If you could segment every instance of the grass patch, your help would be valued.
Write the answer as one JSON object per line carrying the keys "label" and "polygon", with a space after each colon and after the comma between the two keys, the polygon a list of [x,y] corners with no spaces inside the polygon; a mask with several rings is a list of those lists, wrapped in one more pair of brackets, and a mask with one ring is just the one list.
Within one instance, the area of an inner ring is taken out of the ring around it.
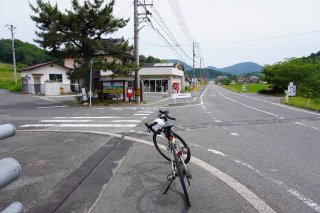
{"label": "grass patch", "polygon": [[21,91],[21,79],[20,74],[21,73],[17,72],[17,79],[19,79],[17,82],[17,84],[15,84],[14,79],[14,72],[13,65],[8,64],[0,62],[0,88],[2,89],[6,89],[12,92],[17,92]]}
{"label": "grass patch", "polygon": [[268,89],[269,87],[269,85],[267,84],[246,84],[246,91],[242,91],[242,86],[244,85],[238,84],[234,84],[230,85],[223,85],[221,86],[227,89],[235,92],[244,93],[258,93],[258,91]]}
{"label": "grass patch", "polygon": [[320,111],[320,101],[317,99],[310,99],[309,103],[308,104],[308,99],[300,97],[289,97],[288,100],[288,104],[286,101],[284,97],[282,99],[282,103],[289,105],[295,106],[307,109],[315,110],[316,111]]}

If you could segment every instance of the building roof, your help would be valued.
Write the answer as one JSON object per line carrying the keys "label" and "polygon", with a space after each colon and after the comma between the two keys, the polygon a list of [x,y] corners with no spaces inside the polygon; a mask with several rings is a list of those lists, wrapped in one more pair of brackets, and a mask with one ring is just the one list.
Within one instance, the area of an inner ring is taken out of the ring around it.
{"label": "building roof", "polygon": [[41,64],[32,65],[32,66],[21,69],[21,71],[27,71],[35,69],[41,67],[53,64],[56,65],[60,66],[66,69],[71,70],[70,68],[64,66],[57,63],[53,61],[49,61],[51,62],[39,63]]}
{"label": "building roof", "polygon": [[166,67],[170,67],[178,69],[184,71],[184,69],[183,65],[182,65],[178,63],[147,63],[143,65],[142,68],[151,68]]}

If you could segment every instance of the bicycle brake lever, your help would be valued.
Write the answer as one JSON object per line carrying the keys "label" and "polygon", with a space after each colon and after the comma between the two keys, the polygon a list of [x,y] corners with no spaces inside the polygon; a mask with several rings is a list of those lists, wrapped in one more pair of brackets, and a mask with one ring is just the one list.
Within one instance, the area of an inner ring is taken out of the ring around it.
{"label": "bicycle brake lever", "polygon": [[145,124],[147,128],[149,133],[151,133],[149,125],[146,123]]}

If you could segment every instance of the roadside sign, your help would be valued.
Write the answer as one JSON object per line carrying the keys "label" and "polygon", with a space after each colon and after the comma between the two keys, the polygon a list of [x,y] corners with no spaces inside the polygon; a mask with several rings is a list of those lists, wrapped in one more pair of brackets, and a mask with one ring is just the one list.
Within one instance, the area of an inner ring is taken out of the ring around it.
{"label": "roadside sign", "polygon": [[288,84],[288,88],[287,92],[288,96],[296,96],[296,85],[293,84],[293,82],[290,82],[289,86]]}

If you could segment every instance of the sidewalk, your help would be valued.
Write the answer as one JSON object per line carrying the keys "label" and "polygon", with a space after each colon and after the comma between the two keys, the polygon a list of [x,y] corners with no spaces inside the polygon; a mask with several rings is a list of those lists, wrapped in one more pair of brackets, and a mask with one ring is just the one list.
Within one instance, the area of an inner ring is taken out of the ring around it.
{"label": "sidewalk", "polygon": [[[201,96],[207,87],[208,86],[201,86],[199,92],[198,90],[196,94],[192,94],[191,98],[183,98],[173,99],[172,100],[171,95],[158,94],[154,93],[150,94],[144,94],[143,99],[143,103],[141,103],[141,106],[156,105],[164,106],[168,107],[179,106],[190,105],[197,104],[201,102]],[[75,104],[76,102],[74,95],[51,96],[39,96],[35,95],[34,97],[41,99],[47,100],[48,101],[55,102],[63,104]],[[115,104],[113,105],[119,106],[123,106],[124,107],[136,105],[136,103],[134,102],[126,102],[124,103]],[[94,105],[92,106],[96,106],[98,105]]]}

